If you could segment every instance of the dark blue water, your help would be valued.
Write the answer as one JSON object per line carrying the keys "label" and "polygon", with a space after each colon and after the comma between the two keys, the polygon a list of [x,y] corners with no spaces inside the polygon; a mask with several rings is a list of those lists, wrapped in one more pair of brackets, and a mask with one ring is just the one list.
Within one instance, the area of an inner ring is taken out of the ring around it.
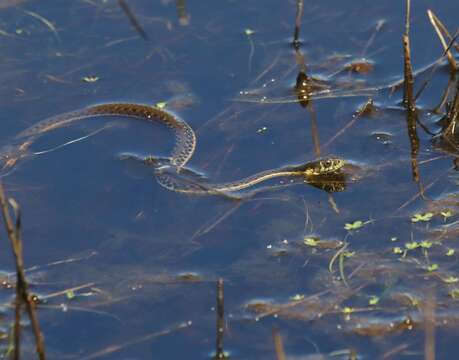
{"label": "dark blue water", "polygon": [[[0,70],[1,143],[10,144],[15,134],[46,117],[100,103],[123,101],[150,104],[164,102],[195,129],[199,144],[189,166],[217,182],[239,179],[260,171],[330,156],[342,157],[351,165],[346,190],[331,194],[303,183],[261,193],[240,203],[217,196],[196,196],[167,191],[156,182],[151,167],[118,158],[122,152],[168,156],[174,139],[163,126],[116,118],[93,120],[48,133],[33,145],[33,151],[49,150],[74,139],[91,136],[21,163],[2,179],[8,192],[22,207],[25,264],[40,267],[28,272],[32,290],[43,298],[39,316],[49,358],[161,359],[210,358],[215,350],[215,280],[225,279],[225,348],[234,359],[276,359],[271,329],[279,328],[288,358],[348,358],[352,348],[360,359],[385,358],[424,358],[423,304],[432,301],[437,313],[436,355],[440,359],[452,359],[457,319],[454,278],[458,273],[456,250],[457,176],[452,164],[457,152],[433,145],[432,136],[417,125],[420,181],[412,179],[413,145],[409,139],[401,89],[391,91],[387,86],[403,78],[402,32],[404,28],[404,4],[398,1],[306,2],[301,31],[301,48],[308,76],[323,80],[331,90],[326,98],[312,100],[308,109],[300,105],[293,90],[299,69],[292,43],[296,1],[202,1],[185,3],[186,15],[180,21],[175,2],[133,0],[126,2],[147,36],[147,41],[134,29],[117,1],[5,1],[0,4],[1,51]],[[425,12],[430,7],[454,34],[459,5],[452,1],[439,4],[417,0],[412,7],[411,48],[415,71],[433,63],[443,51]],[[448,65],[443,60],[434,73],[421,73],[416,79],[416,91],[429,77],[432,81],[417,101],[420,121],[433,131],[441,130],[435,122],[445,113],[431,114],[448,82]],[[303,241],[309,237],[348,244],[345,249],[306,246]],[[15,270],[4,234],[0,256],[3,272]],[[367,74],[345,70],[356,61],[369,61],[374,66]],[[356,118],[355,114],[371,96],[378,109]],[[28,326],[24,338],[25,352],[33,354],[32,337]],[[414,214],[432,212],[430,221],[412,223]],[[359,220],[366,223],[360,230],[347,231],[344,225]],[[7,304],[13,296],[12,289],[3,289],[2,300]],[[10,310],[5,307],[5,332],[9,329]],[[427,241],[408,251],[406,243]],[[408,316],[413,327],[402,325]],[[375,296],[379,303],[368,303]]]}

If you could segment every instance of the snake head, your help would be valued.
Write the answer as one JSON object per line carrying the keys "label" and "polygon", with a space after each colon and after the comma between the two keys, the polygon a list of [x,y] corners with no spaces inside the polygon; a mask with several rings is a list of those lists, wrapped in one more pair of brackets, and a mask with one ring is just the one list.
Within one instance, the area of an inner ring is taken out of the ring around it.
{"label": "snake head", "polygon": [[328,175],[332,174],[337,173],[342,169],[345,164],[345,160],[338,158],[327,158],[307,163],[297,168],[302,171],[305,177],[312,177]]}

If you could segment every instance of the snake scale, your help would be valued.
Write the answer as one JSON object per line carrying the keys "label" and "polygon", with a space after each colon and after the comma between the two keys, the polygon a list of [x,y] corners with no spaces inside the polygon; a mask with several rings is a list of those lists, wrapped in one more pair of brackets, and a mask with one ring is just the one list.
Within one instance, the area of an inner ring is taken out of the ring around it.
{"label": "snake scale", "polygon": [[105,116],[116,116],[139,119],[145,121],[158,122],[166,126],[175,133],[175,145],[166,164],[156,162],[154,157],[140,158],[143,162],[155,165],[155,173],[157,181],[164,187],[170,190],[185,193],[202,194],[230,193],[246,189],[267,180],[279,177],[302,177],[307,182],[321,176],[337,173],[345,164],[344,160],[337,158],[328,158],[310,162],[297,166],[290,166],[264,171],[243,179],[227,183],[213,184],[203,183],[199,180],[186,180],[179,178],[181,173],[186,174],[185,166],[193,155],[196,147],[196,136],[193,130],[186,122],[170,112],[152,106],[130,103],[108,103],[88,107],[78,110],[57,115],[43,120],[19,133],[14,139],[14,143],[0,150],[0,158],[3,162],[3,173],[11,168],[20,160],[33,155],[28,148],[41,136],[49,131],[73,124],[78,121]]}

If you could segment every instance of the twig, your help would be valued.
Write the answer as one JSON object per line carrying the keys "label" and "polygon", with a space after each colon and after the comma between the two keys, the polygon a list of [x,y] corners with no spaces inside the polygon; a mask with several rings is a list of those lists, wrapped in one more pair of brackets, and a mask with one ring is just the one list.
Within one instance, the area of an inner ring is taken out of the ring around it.
{"label": "twig", "polygon": [[16,286],[15,310],[14,333],[13,338],[14,336],[14,350],[13,357],[14,355],[14,360],[19,360],[20,358],[20,349],[21,327],[21,317],[22,303],[20,291],[18,286]]}
{"label": "twig", "polygon": [[144,40],[149,40],[147,34],[137,20],[134,14],[131,10],[127,3],[123,0],[118,0],[118,3],[120,7],[123,11],[129,20],[132,26]]}
{"label": "twig", "polygon": [[[437,69],[440,64],[440,60],[442,60],[448,53],[454,42],[457,38],[459,36],[459,32],[456,32],[455,36],[453,38],[438,60],[434,63],[432,67],[429,75],[426,80],[425,80],[416,94],[414,98],[417,100],[425,89],[431,80],[432,80],[433,76]],[[445,91],[444,98],[446,98],[449,91],[450,84],[448,84],[447,91]],[[455,77],[455,72],[451,70],[450,75],[450,79]],[[441,106],[442,100],[440,104],[434,109],[438,109]],[[444,100],[445,101],[448,99]]]}
{"label": "twig", "polygon": [[444,38],[442,33],[442,29],[447,32],[446,28],[444,26],[441,22],[431,10],[429,9],[427,12],[430,21],[435,30],[444,49],[446,53],[447,58],[450,64],[451,70],[453,73],[457,71],[458,67],[457,63],[454,58]]}
{"label": "twig", "polygon": [[277,360],[287,360],[284,349],[283,344],[282,338],[277,328],[273,328],[273,336],[274,344]]}
{"label": "twig", "polygon": [[[454,48],[459,52],[459,44],[457,44],[455,39],[453,39],[453,38],[441,21],[436,17],[436,15],[432,13],[433,15],[437,21],[438,28],[445,34],[449,41],[452,41]],[[429,9],[428,11],[430,11]]]}
{"label": "twig", "polygon": [[216,352],[215,359],[225,359],[225,354],[223,348],[223,338],[225,325],[224,320],[224,282],[221,277],[217,282],[217,325],[216,348]]}
{"label": "twig", "polygon": [[179,23],[182,26],[188,26],[190,23],[190,16],[187,12],[185,4],[185,0],[176,0],[176,6]]}
{"label": "twig", "polygon": [[193,324],[189,321],[180,324],[174,327],[160,331],[151,333],[143,336],[139,338],[127,341],[123,343],[111,345],[104,349],[96,352],[84,357],[80,358],[80,360],[90,360],[98,358],[112,354],[117,352],[127,347],[145,342],[161,336],[167,335],[173,332],[187,328]]}
{"label": "twig", "polygon": [[366,53],[370,46],[372,45],[377,34],[379,33],[386,22],[386,20],[382,19],[377,21],[375,28],[369,39],[366,44],[362,51],[361,56],[363,59],[366,55]]}
{"label": "twig", "polygon": [[61,42],[61,40],[57,31],[54,25],[48,20],[42,16],[34,12],[30,11],[23,10],[24,13],[38,20],[46,26],[53,34],[58,42]]}
{"label": "twig", "polygon": [[427,296],[426,301],[423,307],[424,323],[425,334],[424,353],[424,360],[435,360],[435,298],[436,300],[434,289],[430,289]]}
{"label": "twig", "polygon": [[407,129],[410,142],[411,152],[412,175],[415,182],[419,184],[421,197],[423,197],[424,192],[420,180],[419,169],[417,157],[419,152],[419,139],[416,127],[417,112],[415,100],[413,92],[414,79],[411,61],[410,44],[409,29],[410,31],[410,10],[411,0],[406,0],[406,15],[405,32],[403,36],[404,66],[404,95],[403,102],[407,110]]}
{"label": "twig", "polygon": [[404,64],[404,90],[403,101],[405,106],[409,106],[413,104],[408,104],[409,101],[413,101],[413,90],[414,80],[412,67],[411,63],[410,44],[409,32],[410,28],[410,0],[406,0],[406,11],[405,28],[405,32],[403,36]]}
{"label": "twig", "polygon": [[300,47],[299,35],[301,26],[301,21],[304,9],[304,0],[297,0],[296,3],[297,4],[296,15],[294,33],[294,37],[292,45],[297,49]]}
{"label": "twig", "polygon": [[[16,293],[25,304],[32,326],[35,338],[37,354],[40,360],[45,360],[45,348],[42,334],[39,327],[38,319],[36,313],[35,303],[32,296],[31,297],[28,291],[28,285],[25,276],[23,259],[22,255],[21,228],[21,216],[19,206],[15,200],[10,198],[7,202],[4,192],[3,186],[0,182],[0,204],[4,221],[15,259],[17,278]],[[21,326],[17,323],[19,315],[17,313],[15,316],[15,342],[20,340],[16,337],[17,335],[19,338],[20,330],[16,328]],[[8,204],[13,208],[16,220],[14,225],[9,213]],[[19,348],[14,348],[14,358],[19,360]],[[18,307],[16,307],[16,311],[18,311]]]}

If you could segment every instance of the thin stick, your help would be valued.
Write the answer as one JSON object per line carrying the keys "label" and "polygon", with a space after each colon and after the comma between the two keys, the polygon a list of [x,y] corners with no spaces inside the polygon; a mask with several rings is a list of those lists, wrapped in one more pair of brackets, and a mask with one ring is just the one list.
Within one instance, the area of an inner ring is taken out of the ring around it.
{"label": "thin stick", "polygon": [[403,101],[405,105],[408,105],[408,100],[409,98],[413,99],[413,88],[414,80],[411,62],[410,45],[409,31],[410,27],[410,0],[406,0],[406,11],[405,28],[405,32],[403,36],[404,63],[404,90]]}
{"label": "thin stick", "polygon": [[277,328],[273,328],[273,334],[274,344],[277,360],[287,360],[284,349],[283,344],[282,338]]}
{"label": "thin stick", "polygon": [[14,333],[14,349],[13,356],[14,360],[19,360],[20,358],[20,349],[21,327],[21,314],[22,304],[20,291],[18,286],[16,286],[15,310]]}
{"label": "thin stick", "polygon": [[179,23],[182,26],[188,26],[190,23],[190,15],[188,14],[186,9],[185,0],[176,0],[176,6]]}
{"label": "thin stick", "polygon": [[[415,96],[415,100],[417,100],[425,89],[433,77],[437,69],[440,64],[440,62],[443,58],[450,50],[455,41],[459,35],[459,32],[456,32],[456,33],[445,50],[444,51],[440,58],[435,62],[431,68],[431,72],[427,78],[423,83],[418,91]],[[454,78],[455,76],[455,72],[451,70],[450,74],[450,78]],[[446,92],[445,93],[447,94],[449,89],[449,84]],[[440,107],[438,106],[435,108],[437,109]],[[446,96],[448,95],[444,95],[444,97]]]}
{"label": "thin stick", "polygon": [[441,29],[444,29],[446,32],[446,29],[439,19],[436,16],[430,9],[427,12],[430,21],[435,30],[440,41],[446,53],[447,58],[449,62],[451,69],[452,72],[456,72],[458,68],[457,62],[455,61],[454,57],[451,52],[443,36]]}
{"label": "thin stick", "polygon": [[[424,192],[425,191],[429,189],[433,186],[440,180],[444,179],[444,176],[454,168],[455,167],[449,167],[445,172],[441,174],[435,179],[425,186],[423,188]],[[422,196],[423,195],[419,193],[421,192],[418,192],[406,201],[395,210],[396,213],[412,203],[414,201],[420,196]]]}
{"label": "thin stick", "polygon": [[446,116],[450,122],[447,128],[443,132],[442,136],[455,148],[457,148],[456,142],[454,139],[457,130],[456,127],[457,122],[459,119],[459,78],[456,82],[456,90],[452,104],[448,113]]}
{"label": "thin stick", "polygon": [[425,337],[424,350],[424,360],[435,360],[435,297],[436,299],[434,289],[430,289],[424,306],[423,307]]}
{"label": "thin stick", "polygon": [[174,327],[160,331],[154,332],[143,336],[136,339],[129,340],[123,343],[120,343],[109,346],[104,349],[88,355],[78,359],[83,360],[90,360],[102,357],[115,353],[127,347],[149,341],[158,337],[170,334],[176,331],[178,331],[189,327],[193,324],[189,321],[180,324]]}
{"label": "thin stick", "polygon": [[[37,354],[40,360],[46,360],[44,343],[42,334],[40,330],[34,301],[28,292],[28,285],[25,277],[22,253],[21,230],[21,216],[19,206],[14,199],[7,199],[14,211],[16,221],[14,225],[9,213],[7,201],[4,192],[3,186],[0,182],[0,204],[4,221],[15,259],[17,278],[17,290],[26,306],[27,311],[30,319],[35,338]],[[19,348],[15,349],[15,359],[19,359]],[[15,329],[15,335],[19,335],[19,330]],[[15,324],[15,326],[20,326],[20,324]]]}
{"label": "thin stick", "polygon": [[375,39],[377,34],[379,33],[386,22],[386,20],[382,19],[377,21],[375,28],[369,39],[366,44],[362,51],[361,56],[362,58],[366,56],[367,51],[369,48],[373,43]]}
{"label": "thin stick", "polygon": [[207,222],[196,231],[191,238],[190,241],[193,242],[198,238],[208,233],[214,229],[225,220],[239,208],[243,203],[244,202],[236,202],[235,205],[230,208],[221,215],[219,215],[216,219],[214,218],[211,222]]}
{"label": "thin stick", "polygon": [[409,32],[410,28],[410,10],[411,0],[406,0],[406,15],[405,32],[403,36],[404,66],[404,96],[403,101],[407,111],[407,129],[410,142],[411,152],[412,175],[415,182],[419,184],[421,197],[424,197],[424,191],[420,182],[419,170],[417,157],[419,152],[419,139],[416,127],[417,110],[413,92],[414,79],[411,61],[410,44]]}
{"label": "thin stick", "polygon": [[224,282],[221,277],[217,282],[217,325],[216,348],[216,352],[215,359],[224,359],[225,357],[223,346],[223,338],[225,325],[224,320]]}
{"label": "thin stick", "polygon": [[[437,24],[440,30],[445,34],[449,41],[452,41],[453,44],[451,45],[457,50],[455,51],[459,51],[459,46],[448,31],[447,29],[434,13],[432,11],[432,15],[435,17],[436,21]],[[430,11],[429,9],[428,11]]]}
{"label": "thin stick", "polygon": [[300,47],[299,35],[301,26],[301,20],[303,15],[304,7],[304,0],[297,0],[297,6],[295,24],[294,34],[293,45],[296,49]]}
{"label": "thin stick", "polygon": [[54,35],[58,42],[62,41],[61,40],[57,31],[54,25],[48,20],[42,16],[34,12],[30,11],[23,10],[24,13],[38,20],[48,28],[53,34]]}
{"label": "thin stick", "polygon": [[118,0],[118,3],[120,7],[123,11],[129,20],[132,26],[144,40],[148,40],[148,36],[140,24],[137,20],[134,14],[131,10],[127,3],[123,0]]}

